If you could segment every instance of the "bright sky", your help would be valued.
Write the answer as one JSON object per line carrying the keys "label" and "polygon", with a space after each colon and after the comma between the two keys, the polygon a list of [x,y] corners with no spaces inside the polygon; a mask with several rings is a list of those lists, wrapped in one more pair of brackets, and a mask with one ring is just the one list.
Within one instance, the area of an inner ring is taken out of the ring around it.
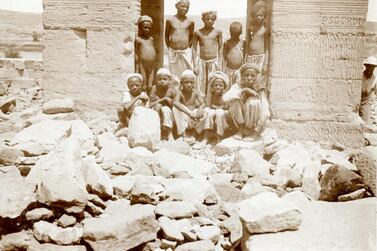
{"label": "bright sky", "polygon": [[[241,17],[245,16],[246,12],[246,0],[191,0],[191,4],[189,14],[192,15],[200,15],[201,11],[207,9],[213,9],[218,11],[219,16],[226,18],[229,17]],[[0,9],[26,12],[41,13],[43,10],[42,4],[42,0],[0,0]],[[368,21],[377,22],[377,0],[369,0],[369,4]],[[175,14],[175,0],[165,0],[165,13],[169,15],[171,14]]]}

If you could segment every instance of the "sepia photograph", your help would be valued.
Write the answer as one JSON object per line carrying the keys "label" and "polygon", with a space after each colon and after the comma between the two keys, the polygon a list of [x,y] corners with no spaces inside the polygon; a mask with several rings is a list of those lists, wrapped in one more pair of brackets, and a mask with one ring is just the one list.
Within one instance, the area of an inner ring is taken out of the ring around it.
{"label": "sepia photograph", "polygon": [[0,0],[0,251],[331,251],[377,251],[377,190],[377,0],[53,0]]}

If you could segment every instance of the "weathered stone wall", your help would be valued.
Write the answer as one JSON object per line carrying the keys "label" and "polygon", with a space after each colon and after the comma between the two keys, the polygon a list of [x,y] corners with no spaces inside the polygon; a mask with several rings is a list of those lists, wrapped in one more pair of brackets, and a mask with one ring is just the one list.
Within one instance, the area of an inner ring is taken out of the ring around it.
{"label": "weathered stone wall", "polygon": [[32,87],[38,84],[41,85],[43,81],[43,62],[40,60],[36,60],[14,59],[9,58],[5,59],[0,59],[0,82],[2,82],[9,86],[13,86],[13,88],[17,89],[28,88]]}
{"label": "weathered stone wall", "polygon": [[318,0],[275,0],[273,3],[271,33],[271,40],[270,73],[269,80],[271,88],[271,106],[276,127],[286,138],[291,139],[303,138],[308,139],[330,141],[355,147],[363,144],[360,127],[352,123],[355,117],[361,94],[362,64],[364,53],[364,25],[367,12],[368,0],[332,0],[328,1]]}
{"label": "weathered stone wall", "polygon": [[45,98],[49,99],[58,96],[70,96],[75,99],[81,111],[97,110],[115,113],[115,108],[119,103],[124,85],[126,74],[134,70],[134,48],[133,44],[136,28],[136,24],[140,11],[140,4],[139,0],[44,0],[43,24],[45,29],[44,40],[45,47],[43,52],[45,69],[44,82]]}

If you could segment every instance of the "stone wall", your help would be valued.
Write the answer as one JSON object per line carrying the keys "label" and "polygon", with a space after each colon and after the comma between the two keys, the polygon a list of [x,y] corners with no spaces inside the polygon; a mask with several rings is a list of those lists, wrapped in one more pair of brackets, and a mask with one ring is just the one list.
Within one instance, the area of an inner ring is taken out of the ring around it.
{"label": "stone wall", "polygon": [[41,85],[43,81],[43,62],[40,60],[32,60],[4,58],[0,60],[0,82],[2,82],[9,86],[13,86],[13,89],[25,89],[33,87],[37,85]]}
{"label": "stone wall", "polygon": [[115,115],[115,109],[120,102],[122,90],[124,90],[126,74],[134,70],[134,61],[133,44],[136,28],[136,24],[140,11],[140,4],[139,0],[44,0],[43,24],[45,29],[44,40],[45,49],[43,53],[45,69],[44,82],[45,99],[62,96],[71,96],[76,100],[77,106],[83,112],[94,110],[104,111]]}
{"label": "stone wall", "polygon": [[269,82],[271,87],[270,95],[274,124],[281,134],[290,139],[304,138],[310,140],[331,141],[350,146],[356,147],[363,144],[360,126],[353,122],[357,116],[355,112],[360,101],[362,72],[362,63],[364,56],[364,25],[367,12],[368,0],[332,0],[328,1],[318,0],[274,0],[272,14],[270,70]]}

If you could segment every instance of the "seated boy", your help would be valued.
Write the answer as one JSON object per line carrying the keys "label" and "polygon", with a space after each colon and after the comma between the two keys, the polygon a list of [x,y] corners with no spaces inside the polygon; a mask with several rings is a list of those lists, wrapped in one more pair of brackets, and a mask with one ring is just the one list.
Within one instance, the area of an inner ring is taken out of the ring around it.
{"label": "seated boy", "polygon": [[227,118],[227,108],[222,98],[223,94],[227,89],[229,85],[229,80],[226,74],[220,71],[216,71],[209,75],[209,82],[211,89],[206,101],[207,107],[205,108],[204,125],[205,134],[204,135],[203,143],[207,143],[209,136],[214,130],[216,125],[216,143],[218,143],[223,136],[225,131],[228,127]]}
{"label": "seated boy", "polygon": [[264,86],[259,83],[258,78],[260,73],[260,69],[258,65],[251,63],[246,63],[240,68],[241,78],[241,83],[233,85],[228,92],[224,94],[223,100],[230,103],[229,113],[238,131],[234,138],[239,139],[245,137],[246,140],[250,141],[260,134],[263,129],[264,129],[265,123],[269,118],[270,114]]}
{"label": "seated boy", "polygon": [[157,85],[153,85],[150,96],[150,107],[159,113],[162,126],[162,135],[166,137],[167,140],[174,140],[172,133],[173,123],[174,119],[173,118],[172,108],[174,99],[176,95],[176,90],[170,85],[172,76],[169,70],[165,68],[160,68],[157,72]]}
{"label": "seated boy", "polygon": [[202,122],[204,114],[204,110],[205,104],[204,100],[199,91],[195,90],[194,87],[196,83],[196,76],[191,70],[187,70],[182,73],[181,80],[181,87],[174,99],[174,103],[173,112],[177,128],[177,133],[180,138],[182,136],[187,137],[186,130],[189,129],[195,129],[197,133],[201,133],[203,129]]}
{"label": "seated boy", "polygon": [[133,111],[136,106],[140,106],[149,107],[149,99],[147,95],[143,90],[143,79],[141,74],[136,73],[132,73],[127,76],[126,81],[128,88],[123,94],[121,105],[122,105],[118,110],[118,116],[120,124],[119,123],[119,128],[127,127],[128,123]]}

